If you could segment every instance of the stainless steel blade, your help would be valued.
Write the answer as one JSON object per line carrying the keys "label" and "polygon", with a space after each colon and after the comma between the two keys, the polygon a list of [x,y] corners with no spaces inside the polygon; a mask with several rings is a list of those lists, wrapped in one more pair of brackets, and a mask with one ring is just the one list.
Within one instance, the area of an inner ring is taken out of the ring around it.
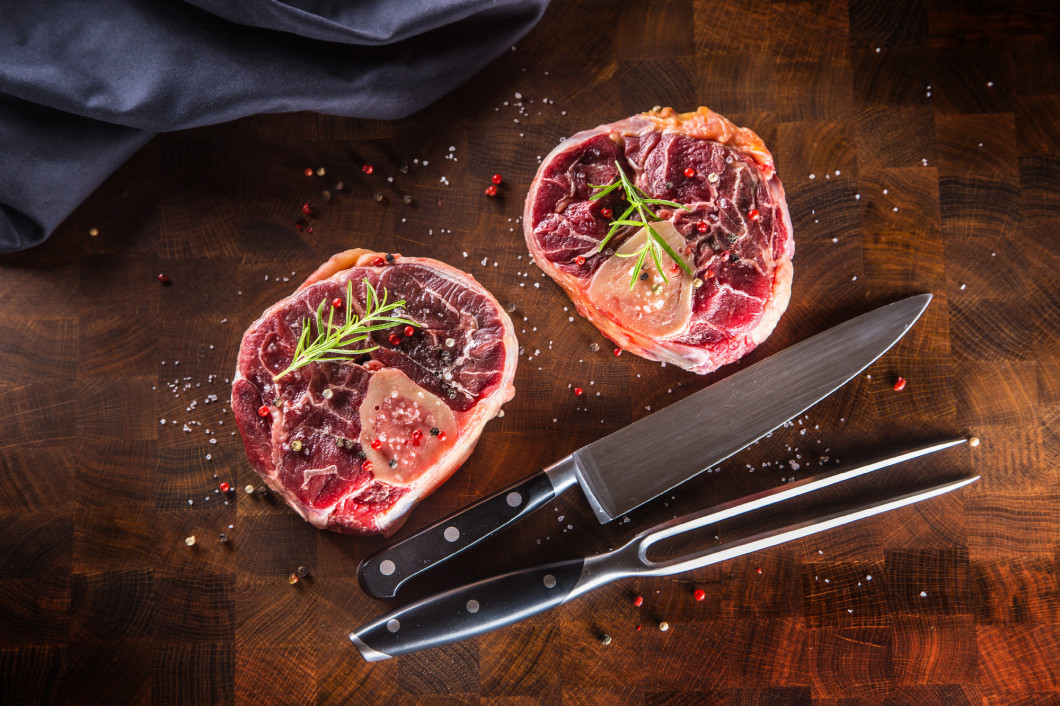
{"label": "stainless steel blade", "polygon": [[930,302],[931,294],[922,294],[886,305],[813,336],[571,454],[577,479],[601,523],[606,523],[726,459],[823,399],[871,364],[896,343],[917,320]]}

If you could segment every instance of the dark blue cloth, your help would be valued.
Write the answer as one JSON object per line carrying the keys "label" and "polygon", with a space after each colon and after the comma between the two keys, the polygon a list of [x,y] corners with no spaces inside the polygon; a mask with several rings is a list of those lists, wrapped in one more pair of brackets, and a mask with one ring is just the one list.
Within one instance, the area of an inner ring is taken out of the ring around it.
{"label": "dark blue cloth", "polygon": [[394,119],[409,115],[447,93],[513,45],[538,21],[549,0],[183,0],[7,0],[0,2],[0,253],[38,245],[115,169],[158,132],[219,123],[252,114],[309,110],[351,117]]}

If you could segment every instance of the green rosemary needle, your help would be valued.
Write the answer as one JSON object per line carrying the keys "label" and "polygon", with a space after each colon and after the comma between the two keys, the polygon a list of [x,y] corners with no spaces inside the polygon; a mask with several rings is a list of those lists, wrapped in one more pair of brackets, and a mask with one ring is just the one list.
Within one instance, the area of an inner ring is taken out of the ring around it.
{"label": "green rosemary needle", "polygon": [[384,287],[381,300],[375,289],[367,280],[363,280],[366,287],[365,314],[363,318],[352,312],[352,282],[347,281],[345,321],[341,326],[334,324],[335,307],[331,307],[325,324],[322,314],[326,302],[322,300],[315,313],[316,337],[311,339],[312,319],[304,318],[301,334],[291,363],[285,370],[272,377],[276,382],[289,373],[310,363],[333,362],[343,361],[376,350],[378,346],[352,349],[348,347],[370,338],[370,333],[400,324],[418,326],[415,322],[405,318],[386,315],[405,304],[405,299],[387,303],[388,294]]}
{"label": "green rosemary needle", "polygon": [[[620,257],[638,257],[628,289],[633,290],[646,257],[650,254],[663,281],[668,283],[661,261],[661,251],[663,251],[690,276],[694,274],[692,270],[663,237],[650,224],[662,220],[650,209],[648,205],[659,205],[691,211],[690,207],[671,201],[651,198],[632,183],[616,159],[615,165],[618,170],[618,179],[610,185],[588,185],[598,191],[590,196],[590,200],[598,200],[618,188],[622,189],[629,206],[618,219],[610,221],[610,230],[598,246],[598,251],[602,251],[611,238],[622,228],[631,226],[647,229],[648,235],[643,246],[633,253],[625,254],[615,253]],[[634,220],[635,214],[641,220]]]}

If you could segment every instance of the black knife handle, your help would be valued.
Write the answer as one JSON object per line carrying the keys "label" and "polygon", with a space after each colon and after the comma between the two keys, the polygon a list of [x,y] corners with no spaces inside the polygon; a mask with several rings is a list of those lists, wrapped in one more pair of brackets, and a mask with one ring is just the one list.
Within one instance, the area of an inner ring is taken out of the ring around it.
{"label": "black knife handle", "polygon": [[504,574],[428,597],[393,611],[351,633],[349,637],[367,661],[377,661],[412,652],[453,643],[509,625],[565,602],[575,588],[581,575],[584,560],[580,558]]}
{"label": "black knife handle", "polygon": [[377,598],[392,598],[405,581],[472,546],[492,534],[512,524],[553,499],[557,493],[552,481],[545,471],[540,471],[438,521],[364,559],[358,569],[359,583],[367,593]]}

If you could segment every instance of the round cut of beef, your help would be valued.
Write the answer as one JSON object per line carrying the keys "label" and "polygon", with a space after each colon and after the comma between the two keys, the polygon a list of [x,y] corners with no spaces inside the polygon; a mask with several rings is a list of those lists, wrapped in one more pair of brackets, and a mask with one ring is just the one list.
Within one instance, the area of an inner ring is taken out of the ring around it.
{"label": "round cut of beef", "polygon": [[[746,354],[770,334],[789,303],[792,278],[793,234],[783,189],[768,150],[756,134],[703,107],[694,112],[679,114],[669,108],[658,109],[576,134],[560,143],[543,161],[530,188],[524,211],[524,234],[534,261],[568,293],[580,313],[620,347],[646,358],[674,364],[697,373],[707,373]],[[643,202],[646,214],[635,210],[622,220],[633,198]],[[624,175],[632,189],[620,187],[598,196]],[[610,239],[606,239],[615,219],[631,222],[619,225]],[[658,254],[662,272],[648,249],[649,245]]]}
{"label": "round cut of beef", "polygon": [[[466,273],[434,260],[352,249],[331,258],[291,295],[266,310],[243,335],[230,403],[251,464],[275,493],[314,526],[346,533],[391,534],[400,527],[412,506],[443,483],[472,453],[483,427],[513,395],[518,346],[512,323],[492,295]],[[345,323],[348,297],[352,315],[363,318],[370,284],[377,300],[406,303],[386,315],[411,321],[368,332],[371,338],[346,349],[374,349],[355,357],[314,361],[284,374],[294,360],[302,332],[308,321],[310,342],[317,337],[316,312],[323,303],[322,321],[339,328]]]}

